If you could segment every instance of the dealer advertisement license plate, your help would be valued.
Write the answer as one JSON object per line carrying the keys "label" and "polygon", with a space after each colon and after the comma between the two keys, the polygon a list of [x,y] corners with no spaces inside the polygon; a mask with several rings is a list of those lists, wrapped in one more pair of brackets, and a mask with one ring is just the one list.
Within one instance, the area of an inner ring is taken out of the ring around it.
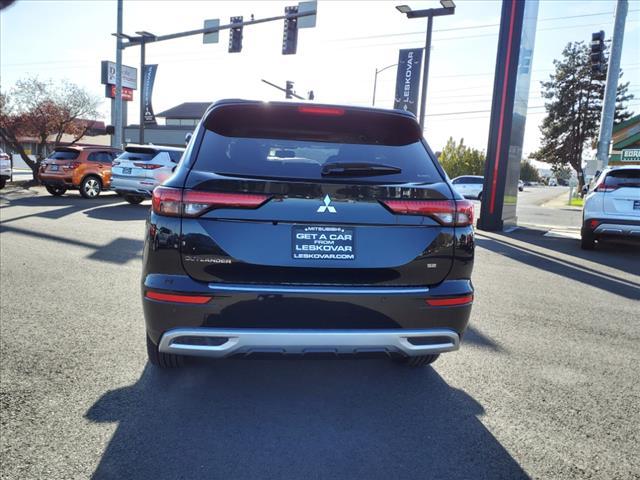
{"label": "dealer advertisement license plate", "polygon": [[57,171],[59,170],[59,166],[57,165],[50,165],[49,167],[49,171]]}
{"label": "dealer advertisement license plate", "polygon": [[640,200],[634,200],[633,203],[633,209],[636,210],[640,210]]}
{"label": "dealer advertisement license plate", "polygon": [[127,167],[123,167],[125,168],[122,168],[122,173],[127,175],[131,174],[132,169]]}
{"label": "dealer advertisement license plate", "polygon": [[355,260],[355,253],[354,228],[350,228],[330,226],[303,226],[297,225],[292,227],[292,258],[300,260]]}

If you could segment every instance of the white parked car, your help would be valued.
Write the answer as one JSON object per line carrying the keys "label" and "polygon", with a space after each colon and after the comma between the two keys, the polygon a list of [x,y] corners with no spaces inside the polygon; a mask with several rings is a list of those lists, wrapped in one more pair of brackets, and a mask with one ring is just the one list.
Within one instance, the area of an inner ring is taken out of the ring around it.
{"label": "white parked car", "polygon": [[583,249],[593,249],[598,241],[608,238],[622,238],[640,240],[640,165],[607,167],[600,175],[593,188],[585,197],[583,211],[583,220],[581,232],[581,245]]}
{"label": "white parked car", "polygon": [[467,175],[457,177],[452,180],[455,189],[462,195],[467,198],[474,198],[480,200],[482,195],[484,180],[484,176],[477,176]]}
{"label": "white parked car", "polygon": [[524,189],[524,187],[525,185],[523,180],[518,180],[518,189],[521,193]]}
{"label": "white parked car", "polygon": [[11,165],[11,161],[9,155],[4,152],[5,151],[0,150],[0,189],[4,188],[7,181],[11,179],[12,172]]}
{"label": "white parked car", "polygon": [[141,146],[137,145],[130,145],[125,148],[125,152],[113,160],[112,167],[111,189],[114,190],[130,203],[135,204],[142,202],[146,198],[151,198],[153,189],[171,176],[184,151],[182,148],[148,145]]}

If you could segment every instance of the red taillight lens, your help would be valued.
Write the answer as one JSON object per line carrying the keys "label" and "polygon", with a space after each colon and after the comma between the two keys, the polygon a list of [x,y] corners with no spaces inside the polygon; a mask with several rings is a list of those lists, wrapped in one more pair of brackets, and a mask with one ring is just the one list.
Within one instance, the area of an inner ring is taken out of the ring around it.
{"label": "red taillight lens", "polygon": [[80,162],[75,161],[73,162],[69,162],[67,165],[63,166],[63,168],[68,169],[74,169],[79,167],[80,166]]}
{"label": "red taillight lens", "polygon": [[212,298],[211,296],[188,295],[174,294],[169,294],[151,291],[147,291],[145,294],[145,297],[151,299],[161,301],[177,303],[200,304],[204,304],[209,302]]}
{"label": "red taillight lens", "polygon": [[473,302],[473,295],[466,295],[462,296],[445,298],[435,298],[427,299],[426,302],[429,306],[456,306],[469,304]]}
{"label": "red taillight lens", "polygon": [[456,201],[450,200],[383,200],[382,203],[391,211],[398,214],[417,215],[425,216],[433,218],[443,225],[452,226],[467,226],[473,224],[473,203],[468,200],[460,200]]}
{"label": "red taillight lens", "polygon": [[266,195],[252,194],[244,194],[213,192],[208,192],[188,190],[184,191],[167,187],[158,187],[153,191],[152,202],[152,208],[155,213],[163,215],[175,216],[196,217],[207,211],[218,208],[229,208],[252,209],[258,208],[268,201],[271,197]]}
{"label": "red taillight lens", "polygon": [[605,183],[603,183],[593,190],[599,192],[610,192],[614,191],[618,189],[618,185],[608,185]]}
{"label": "red taillight lens", "polygon": [[588,225],[591,230],[595,230],[598,226],[600,223],[600,221],[596,220],[590,220]]}
{"label": "red taillight lens", "polygon": [[305,114],[317,115],[332,116],[341,116],[345,114],[345,110],[341,108],[331,107],[309,106],[299,106],[298,109],[299,112]]}
{"label": "red taillight lens", "polygon": [[139,163],[134,163],[135,166],[139,168],[150,170],[160,168],[164,165],[155,164]]}
{"label": "red taillight lens", "polygon": [[182,190],[166,187],[157,187],[153,190],[152,199],[152,209],[156,214],[170,216],[180,216],[182,209]]}

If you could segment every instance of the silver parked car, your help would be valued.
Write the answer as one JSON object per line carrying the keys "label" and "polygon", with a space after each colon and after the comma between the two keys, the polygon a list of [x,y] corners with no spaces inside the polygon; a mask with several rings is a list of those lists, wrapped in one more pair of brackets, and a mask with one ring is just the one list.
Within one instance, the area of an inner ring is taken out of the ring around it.
{"label": "silver parked car", "polygon": [[484,181],[484,176],[466,175],[454,178],[452,181],[455,190],[466,198],[473,198],[481,200]]}
{"label": "silver parked car", "polygon": [[112,168],[111,189],[114,190],[130,203],[137,204],[141,202],[146,198],[151,198],[153,189],[171,176],[184,151],[183,148],[149,145],[131,145],[126,147],[124,152],[113,161]]}

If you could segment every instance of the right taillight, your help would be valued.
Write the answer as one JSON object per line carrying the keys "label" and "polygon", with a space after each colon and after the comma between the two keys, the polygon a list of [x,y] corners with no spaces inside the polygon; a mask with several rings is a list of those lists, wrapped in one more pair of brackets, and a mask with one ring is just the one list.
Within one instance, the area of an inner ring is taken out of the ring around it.
{"label": "right taillight", "polygon": [[467,226],[473,224],[474,207],[472,202],[468,200],[382,200],[381,203],[394,213],[398,214],[426,216],[432,218],[442,225],[451,226]]}
{"label": "right taillight", "polygon": [[595,192],[610,192],[615,191],[618,187],[618,185],[608,185],[605,183],[603,183],[594,189]]}
{"label": "right taillight", "polygon": [[272,197],[267,195],[257,194],[210,192],[177,189],[168,187],[158,187],[153,190],[152,201],[152,208],[155,213],[162,215],[173,216],[196,217],[208,211],[219,208],[254,209],[260,207]]}

